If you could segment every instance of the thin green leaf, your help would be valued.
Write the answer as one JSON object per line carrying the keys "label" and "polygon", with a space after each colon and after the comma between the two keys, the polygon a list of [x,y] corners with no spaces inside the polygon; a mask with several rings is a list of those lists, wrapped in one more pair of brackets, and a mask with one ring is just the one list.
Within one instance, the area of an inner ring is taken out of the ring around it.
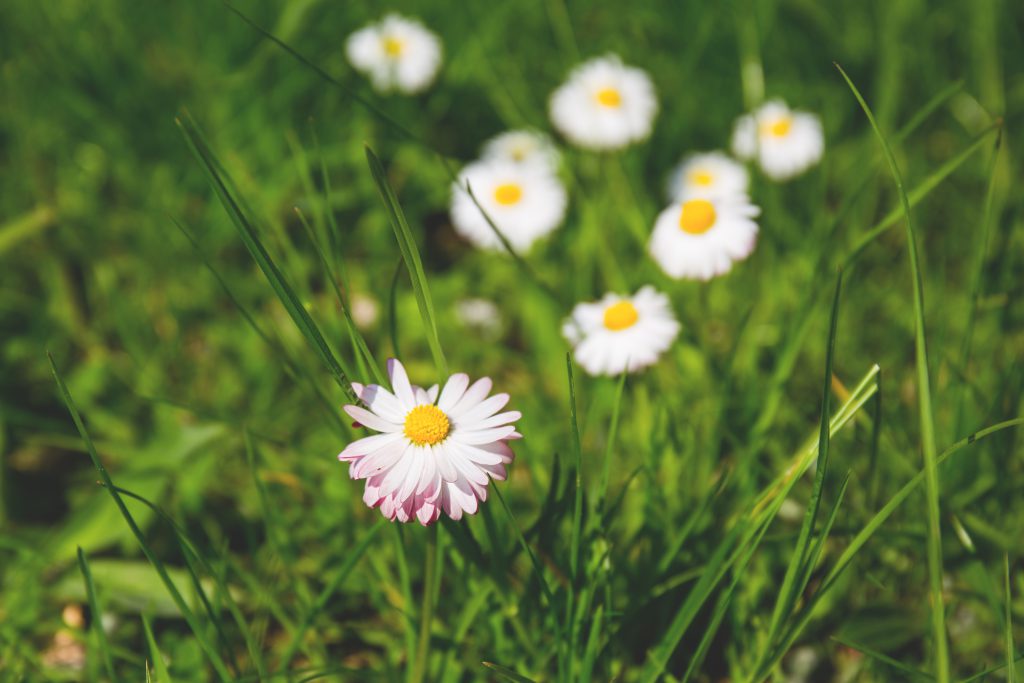
{"label": "thin green leaf", "polygon": [[928,531],[927,552],[931,605],[935,674],[939,683],[950,683],[950,668],[947,637],[945,627],[945,608],[942,587],[942,556],[939,500],[940,496],[934,422],[925,335],[924,294],[915,233],[913,228],[910,204],[896,160],[869,107],[852,81],[837,63],[837,68],[853,93],[869,121],[881,145],[899,194],[905,219],[906,237],[913,283],[915,324],[915,342],[919,411],[923,455],[925,464]]}
{"label": "thin green leaf", "polygon": [[480,663],[485,667],[493,671],[503,680],[510,681],[513,683],[536,683],[531,679],[519,674],[507,667],[491,662],[484,661]]}
{"label": "thin green leaf", "polygon": [[382,200],[385,206],[401,252],[410,276],[431,352],[438,370],[442,378],[449,377],[448,366],[441,347],[438,335],[438,328],[432,300],[416,241],[408,224],[396,196],[387,179],[386,173],[379,159],[372,149],[367,145],[365,149],[367,161]]}
{"label": "thin green leaf", "polygon": [[244,244],[272,287],[291,318],[312,348],[324,363],[337,383],[352,401],[356,400],[350,382],[321,333],[291,286],[264,247],[253,225],[228,189],[224,179],[218,169],[219,163],[201,139],[198,128],[187,114],[175,120],[190,148],[203,167],[217,195],[240,235]]}
{"label": "thin green leaf", "polygon": [[1004,586],[1005,598],[1004,629],[1004,641],[1006,658],[1007,674],[1007,683],[1015,683],[1017,682],[1014,648],[1012,622],[1012,596],[1010,578],[1010,568],[1008,555],[1004,555]]}
{"label": "thin green leaf", "polygon": [[163,564],[152,551],[105,468],[85,427],[80,415],[63,379],[58,370],[51,354],[47,353],[52,373],[57,384],[64,402],[69,411],[86,448],[87,452],[103,483],[138,542],[144,554],[156,571],[182,615],[188,624],[221,681],[230,681],[232,677],[215,647],[207,639],[205,631],[169,576]]}
{"label": "thin green leaf", "polygon": [[102,624],[103,611],[100,607],[88,561],[82,547],[77,547],[77,553],[79,568],[85,584],[87,599],[92,616],[90,628],[95,637],[96,643],[111,681],[116,682],[118,678],[115,671],[109,645]]}
{"label": "thin green leaf", "polygon": [[172,679],[168,671],[162,655],[157,645],[152,629],[149,618],[143,613],[142,618],[143,627],[149,653],[149,659],[153,662],[156,674],[156,683],[172,683]]}
{"label": "thin green leaf", "polygon": [[933,680],[932,676],[927,673],[914,668],[900,662],[882,653],[876,651],[863,645],[838,637],[833,637],[833,640],[845,646],[869,656],[873,659],[896,669],[912,680],[931,681]]}

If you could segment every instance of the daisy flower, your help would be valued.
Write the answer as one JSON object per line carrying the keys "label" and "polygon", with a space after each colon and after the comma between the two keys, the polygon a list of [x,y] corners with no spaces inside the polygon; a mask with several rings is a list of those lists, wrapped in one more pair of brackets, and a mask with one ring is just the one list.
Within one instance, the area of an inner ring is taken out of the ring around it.
{"label": "daisy flower", "polygon": [[648,75],[640,69],[624,65],[616,55],[591,59],[576,67],[569,76],[568,80],[556,89],[550,99],[549,110],[554,126],[571,142],[581,147],[598,150],[614,150],[645,139],[650,135],[658,106],[653,85]]}
{"label": "daisy flower", "polygon": [[786,180],[798,175],[817,163],[821,159],[824,149],[824,135],[820,119],[812,113],[790,110],[782,100],[773,100],[764,104],[752,114],[741,116],[736,122],[733,134],[732,147],[734,154],[739,158],[747,160],[756,159],[763,172],[771,179],[779,181]]}
{"label": "daisy flower", "polygon": [[726,198],[693,196],[668,207],[657,217],[649,245],[649,252],[665,273],[674,278],[706,280],[729,271],[734,261],[746,258],[755,246],[758,227],[753,218],[759,215],[760,209],[750,203],[745,195],[737,195]]}
{"label": "daisy flower", "polygon": [[556,172],[560,161],[560,155],[550,139],[546,134],[531,130],[513,130],[505,132],[493,137],[484,144],[481,157],[485,160],[497,160],[529,165],[537,165],[552,172]]}
{"label": "daisy flower", "polygon": [[456,231],[478,247],[497,249],[501,248],[501,242],[476,204],[466,190],[467,182],[479,203],[517,252],[525,251],[538,239],[550,233],[562,223],[567,205],[567,193],[560,181],[551,171],[534,165],[523,165],[508,161],[479,161],[464,167],[452,189],[451,216]]}
{"label": "daisy flower", "polygon": [[667,296],[658,292],[652,286],[644,286],[632,297],[608,293],[598,302],[577,304],[563,326],[562,333],[573,347],[576,361],[591,375],[617,375],[626,370],[634,372],[653,364],[664,351],[668,349],[679,333],[680,325],[675,319]]}
{"label": "daisy flower", "polygon": [[722,152],[695,153],[686,157],[671,172],[667,186],[668,199],[673,202],[681,200],[683,196],[695,194],[720,197],[735,195],[746,195],[750,178],[745,167]]}
{"label": "daisy flower", "polygon": [[404,368],[397,359],[388,360],[388,372],[393,392],[377,385],[351,385],[365,407],[346,405],[343,410],[361,425],[380,433],[352,442],[338,456],[339,460],[350,463],[350,478],[366,480],[363,501],[370,507],[378,507],[388,520],[406,522],[416,519],[424,526],[436,522],[442,511],[454,520],[477,511],[478,503],[486,500],[489,479],[504,480],[507,475],[505,466],[513,460],[513,453],[507,442],[521,437],[512,424],[522,416],[517,410],[498,413],[509,401],[509,395],[504,393],[488,397],[493,381],[485,377],[471,384],[468,375],[461,373],[452,375],[439,393],[437,384],[427,390],[411,384]]}
{"label": "daisy flower", "polygon": [[423,91],[432,83],[439,69],[442,51],[439,38],[417,21],[394,14],[389,14],[380,21],[369,25],[350,35],[346,42],[346,56],[356,70],[369,77],[375,89],[381,92],[396,90],[405,94],[413,94]]}

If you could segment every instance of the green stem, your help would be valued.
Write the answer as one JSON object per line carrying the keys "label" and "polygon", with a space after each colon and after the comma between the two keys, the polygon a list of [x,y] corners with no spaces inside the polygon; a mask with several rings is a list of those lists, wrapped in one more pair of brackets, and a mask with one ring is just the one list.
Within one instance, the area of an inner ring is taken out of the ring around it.
{"label": "green stem", "polygon": [[427,668],[427,660],[429,653],[430,632],[434,608],[434,592],[433,588],[435,581],[438,531],[436,525],[432,525],[429,529],[424,567],[423,598],[420,627],[416,653],[413,665],[412,683],[424,683]]}

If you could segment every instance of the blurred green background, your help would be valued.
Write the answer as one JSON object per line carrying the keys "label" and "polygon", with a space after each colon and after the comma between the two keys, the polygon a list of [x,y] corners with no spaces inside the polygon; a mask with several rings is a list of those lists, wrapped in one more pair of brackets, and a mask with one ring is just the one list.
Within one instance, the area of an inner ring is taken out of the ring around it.
{"label": "blurred green background", "polygon": [[[545,561],[557,568],[570,429],[560,322],[574,303],[650,283],[668,290],[686,331],[664,362],[628,383],[611,482],[616,493],[640,467],[602,541],[615,549],[604,582],[614,594],[596,680],[630,680],[734,513],[817,428],[832,273],[852,245],[898,203],[877,142],[832,62],[840,62],[873,107],[883,131],[892,135],[942,92],[950,92],[895,148],[909,189],[914,188],[983,135],[985,142],[914,209],[925,272],[926,319],[940,449],[976,429],[1021,415],[1024,255],[1019,126],[1024,119],[1024,4],[997,0],[865,2],[429,3],[243,2],[237,7],[339,80],[337,88],[266,40],[220,2],[158,3],[9,0],[0,10],[0,165],[0,525],[0,668],[13,680],[105,680],[105,669],[84,627],[99,618],[87,608],[75,547],[87,551],[106,612],[103,620],[120,676],[141,681],[148,656],[139,614],[147,614],[178,680],[214,680],[195,641],[97,477],[56,389],[45,354],[51,351],[117,484],[162,506],[208,555],[238,595],[272,671],[293,622],[376,519],[334,456],[353,435],[338,419],[345,398],[318,364],[251,260],[173,120],[186,109],[197,122],[257,218],[262,237],[338,355],[357,368],[340,310],[294,207],[324,235],[330,211],[340,227],[339,251],[362,332],[379,361],[395,353],[389,333],[392,281],[400,352],[417,384],[437,382],[417,310],[382,203],[365,164],[364,142],[378,152],[421,244],[449,364],[511,392],[526,437],[505,494]],[[450,179],[431,151],[408,141],[346,93],[358,92],[457,162],[470,161],[486,138],[512,127],[547,128],[546,98],[579,59],[608,52],[651,73],[662,105],[652,140],[613,158],[567,151],[570,210],[565,226],[526,257],[558,294],[549,300],[504,255],[477,252],[455,235],[447,215]],[[759,245],[750,260],[713,283],[666,283],[629,231],[654,225],[666,174],[686,151],[727,148],[733,121],[763,93],[822,116],[827,138],[824,164],[785,186],[754,177],[753,200],[763,207]],[[867,418],[836,444],[836,470],[855,472],[838,526],[856,530],[920,465],[911,299],[904,230],[895,223],[846,274],[833,381],[839,399],[874,362],[882,366],[882,449],[873,458]],[[1017,433],[1009,429],[943,470],[943,522],[954,669],[963,677],[1000,660],[1002,556],[1010,558],[1016,622],[1023,623],[1024,462]],[[815,681],[853,670],[853,680],[903,680],[904,675],[833,641],[836,633],[924,669],[928,662],[923,495],[917,495],[876,540],[801,642],[817,659]],[[338,680],[402,679],[408,597],[398,590],[394,535],[388,528],[314,624],[300,658],[311,666],[344,665]],[[548,635],[531,632],[529,566],[498,507],[492,518],[464,522],[475,535],[506,538],[513,599],[484,593],[480,620],[463,641],[441,639],[433,672],[447,680],[490,680],[478,661],[492,659],[549,681]],[[343,38],[389,8],[419,18],[442,38],[446,58],[436,85],[418,98],[374,95],[344,61]],[[780,581],[802,513],[773,531],[743,583],[699,678],[723,681],[739,668]],[[597,463],[604,447],[615,382],[577,378],[585,463]],[[482,582],[452,549],[440,617],[453,629]],[[691,540],[667,570],[652,561],[728,471],[731,485],[695,523]],[[184,564],[173,533],[144,506],[132,505],[153,549],[178,573]],[[459,301],[479,297],[496,302],[500,319],[484,327],[459,315]],[[402,531],[413,568],[423,553],[420,528]],[[696,643],[685,640],[668,668],[679,677]],[[995,185],[987,246],[983,210],[991,171]],[[993,170],[992,122],[1003,117],[1002,148]],[[240,653],[239,673],[251,670],[238,632],[225,636]],[[246,456],[245,429],[258,445],[252,464]],[[239,305],[258,323],[270,344],[248,325]],[[964,338],[973,324],[973,342],[964,364]],[[512,625],[521,599],[525,628]],[[174,219],[198,240],[194,249]]]}

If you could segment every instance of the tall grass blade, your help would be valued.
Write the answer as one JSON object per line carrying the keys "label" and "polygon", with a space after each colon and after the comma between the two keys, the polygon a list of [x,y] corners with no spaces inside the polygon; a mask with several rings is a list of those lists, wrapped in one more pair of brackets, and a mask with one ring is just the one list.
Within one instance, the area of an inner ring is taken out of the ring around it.
{"label": "tall grass blade", "polygon": [[142,618],[143,629],[149,652],[149,660],[153,662],[156,675],[156,683],[172,683],[172,678],[169,673],[165,662],[156,642],[149,618],[143,613]]}
{"label": "tall grass blade", "polygon": [[1012,622],[1012,597],[1010,577],[1010,567],[1008,555],[1004,555],[1004,586],[1005,600],[1004,627],[1004,642],[1006,658],[1007,674],[1007,683],[1013,683],[1017,682]]}
{"label": "tall grass blade", "polygon": [[945,622],[944,600],[942,590],[942,557],[939,501],[940,497],[934,422],[925,333],[923,284],[909,200],[903,185],[902,177],[891,148],[879,127],[870,108],[842,67],[835,65],[853,93],[868,119],[881,145],[899,194],[905,218],[906,236],[913,282],[915,325],[915,342],[919,411],[923,455],[925,463],[928,525],[927,544],[928,570],[930,591],[935,674],[939,683],[950,683],[950,667]]}
{"label": "tall grass blade", "polygon": [[172,599],[191,629],[219,679],[227,682],[233,678],[216,649],[206,636],[205,631],[171,579],[162,562],[154,554],[101,461],[73,400],[51,354],[47,353],[51,371],[57,384],[64,402],[69,411],[86,448],[88,454],[100,477],[102,483],[113,499],[119,511],[138,542],[144,554],[156,571]]}
{"label": "tall grass blade", "polygon": [[448,366],[439,341],[437,321],[431,296],[416,241],[408,224],[396,196],[387,179],[386,173],[378,157],[370,147],[366,145],[365,150],[367,161],[382,200],[386,208],[404,261],[409,272],[430,349],[439,373],[442,379],[449,375]]}
{"label": "tall grass blade", "polygon": [[356,400],[348,378],[299,298],[263,245],[254,227],[228,188],[218,169],[219,163],[201,139],[197,126],[187,114],[175,120],[191,150],[203,167],[217,195],[239,233],[245,246],[269,282],[291,318],[314,351],[322,360],[336,382],[352,401]]}
{"label": "tall grass blade", "polygon": [[536,683],[531,679],[517,673],[513,670],[509,668],[492,662],[484,661],[482,665],[496,674],[500,680],[509,681],[512,683]]}
{"label": "tall grass blade", "polygon": [[92,616],[90,628],[94,635],[96,644],[99,650],[110,680],[114,683],[118,680],[114,667],[109,644],[102,623],[103,612],[98,601],[92,576],[87,558],[82,548],[78,546],[77,551],[78,564],[85,584],[87,599]]}

